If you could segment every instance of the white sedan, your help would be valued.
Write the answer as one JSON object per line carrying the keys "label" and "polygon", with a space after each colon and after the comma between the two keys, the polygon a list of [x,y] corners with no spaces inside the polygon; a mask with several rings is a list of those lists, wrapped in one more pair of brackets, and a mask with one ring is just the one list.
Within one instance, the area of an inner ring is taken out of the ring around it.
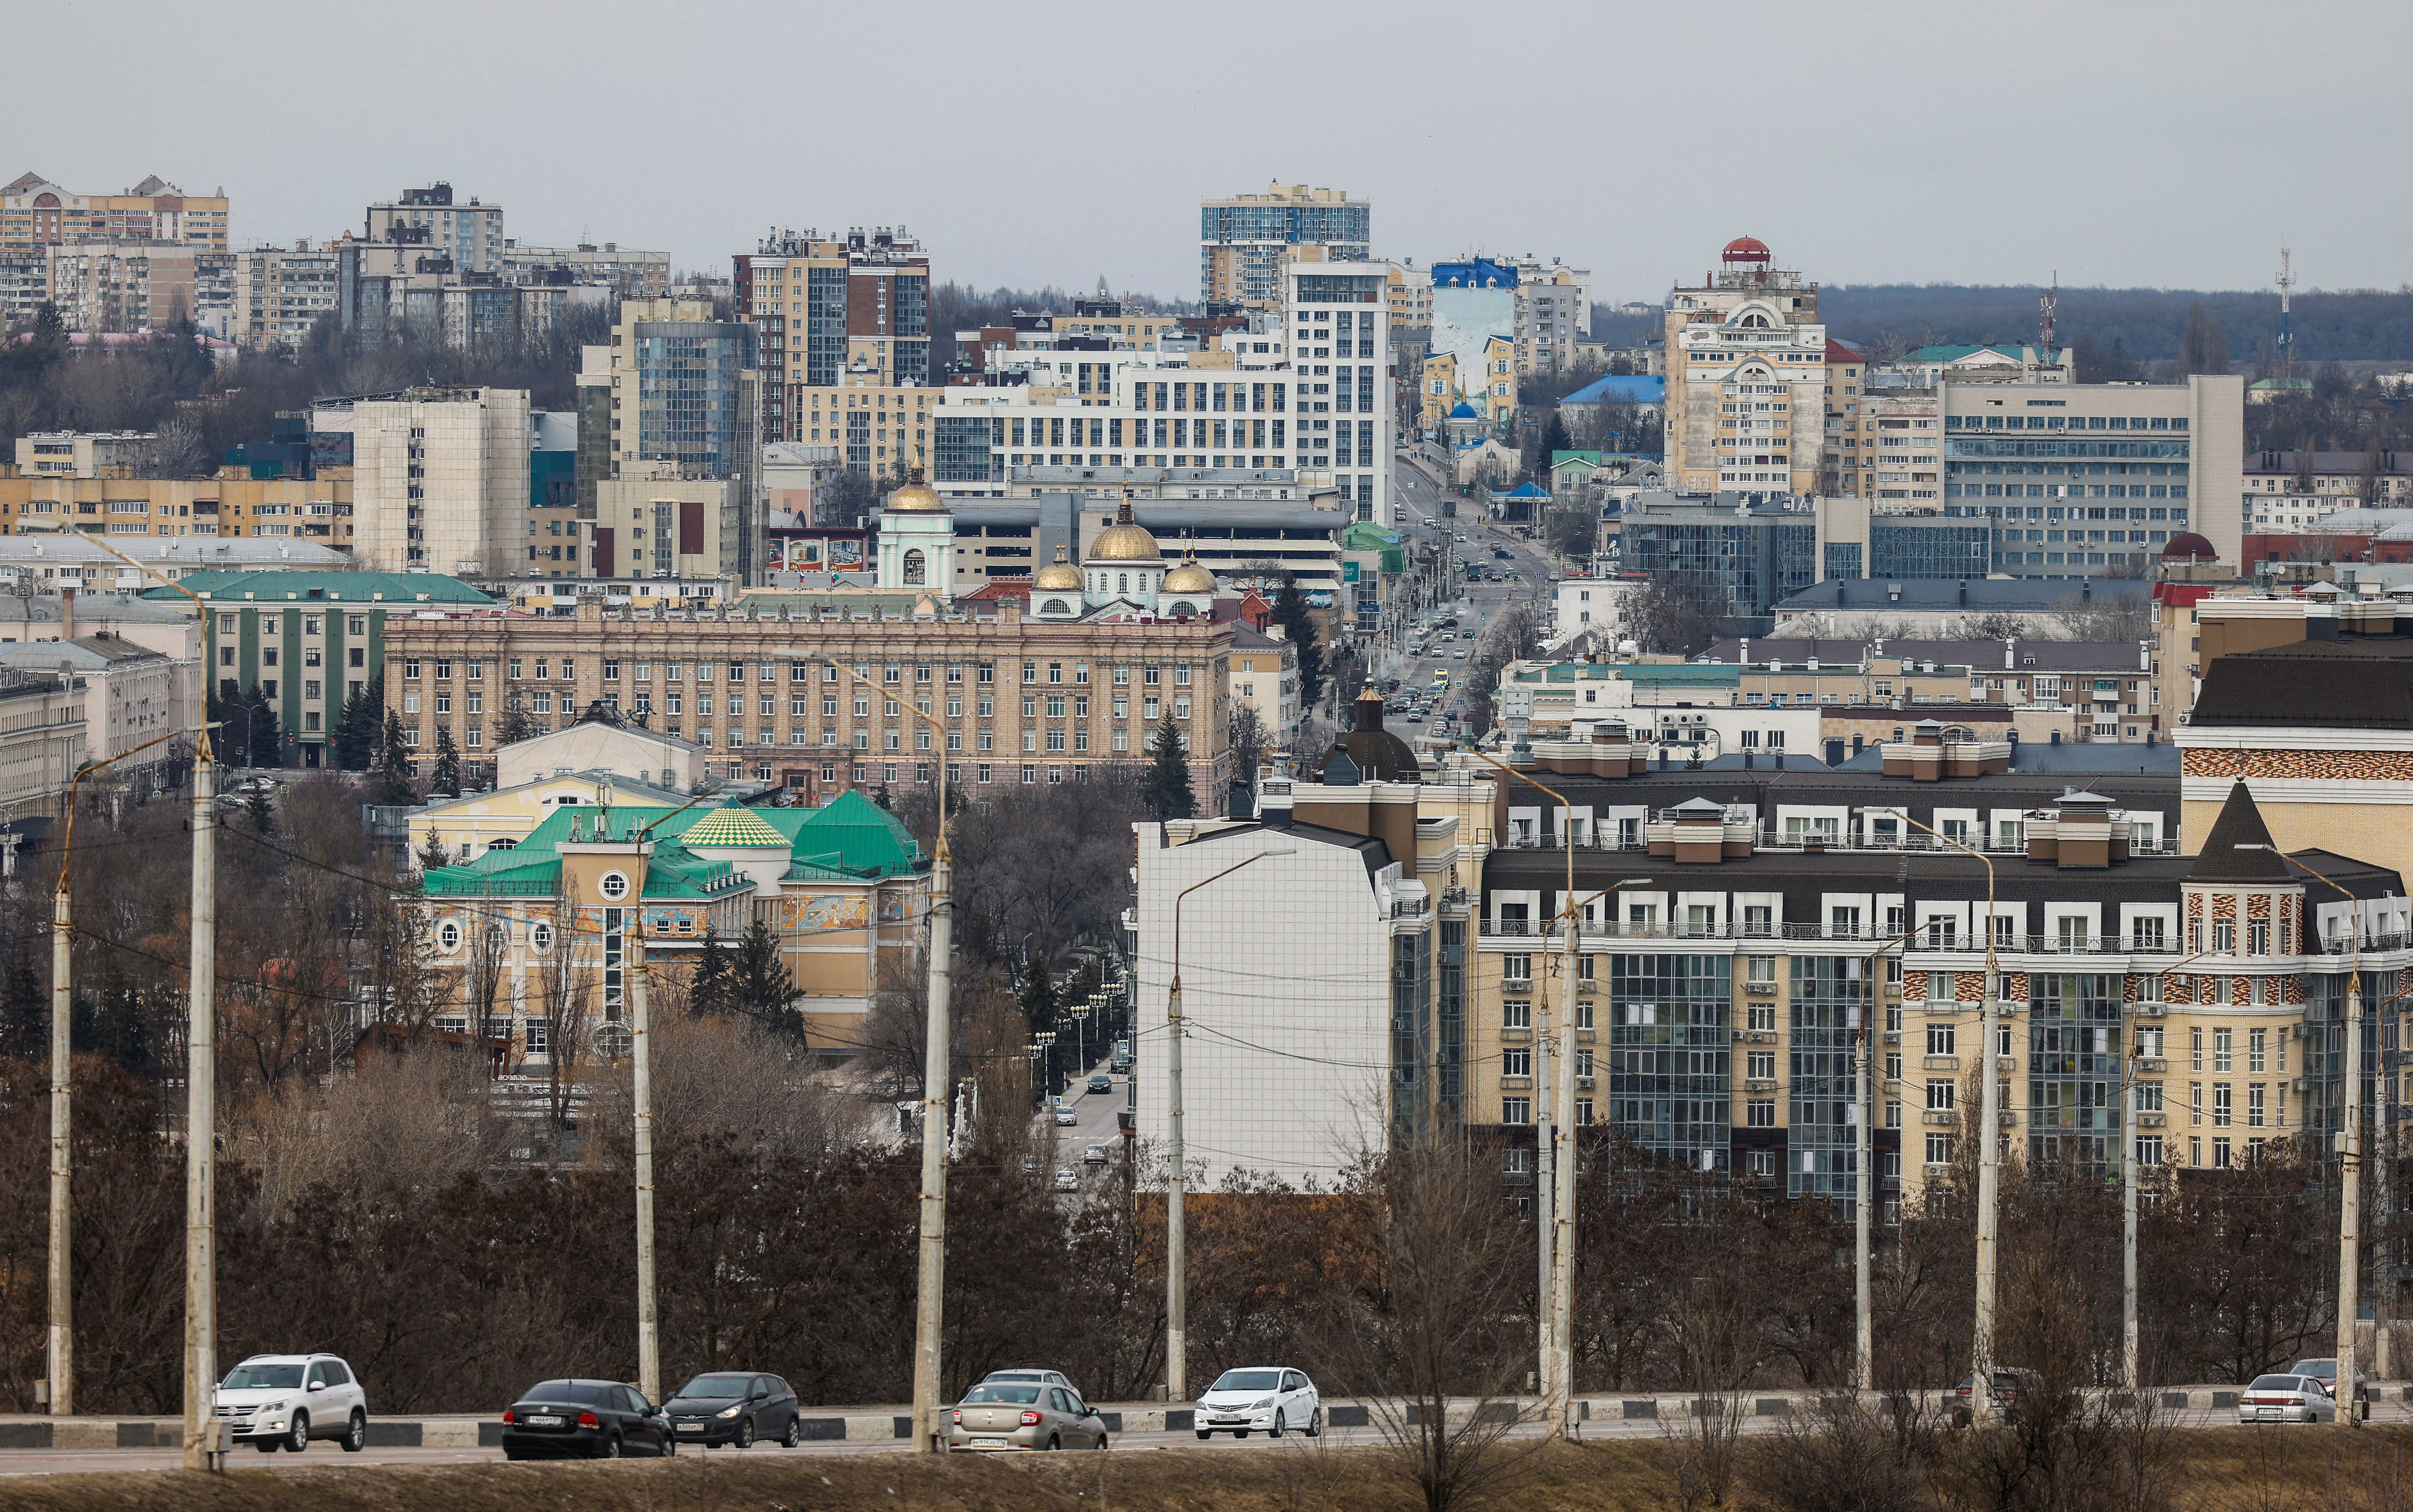
{"label": "white sedan", "polygon": [[1319,1393],[1303,1371],[1280,1366],[1227,1370],[1197,1401],[1193,1425],[1201,1441],[1210,1439],[1215,1432],[1227,1431],[1243,1440],[1258,1430],[1276,1439],[1294,1428],[1310,1437],[1321,1435],[1324,1422]]}

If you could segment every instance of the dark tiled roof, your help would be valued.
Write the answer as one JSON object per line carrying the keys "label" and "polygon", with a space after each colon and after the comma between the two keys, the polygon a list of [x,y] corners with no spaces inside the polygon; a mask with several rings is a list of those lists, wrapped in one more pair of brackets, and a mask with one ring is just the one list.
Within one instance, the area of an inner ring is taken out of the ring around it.
{"label": "dark tiled roof", "polygon": [[2225,805],[2188,875],[2190,881],[2266,883],[2288,882],[2295,875],[2280,854],[2245,783],[2241,779],[2233,784]]}
{"label": "dark tiled roof", "polygon": [[2191,727],[2276,727],[2413,729],[2413,636],[2351,636],[2336,641],[2305,641],[2216,658],[2205,670],[2202,688],[2189,720]]}
{"label": "dark tiled roof", "polygon": [[1934,662],[1939,667],[1965,665],[1992,675],[2078,671],[2145,676],[2137,641],[2084,642],[2021,637],[2014,645],[1992,639],[1926,639],[1888,638],[1881,642],[1849,638],[1755,638],[1716,640],[1697,660],[1721,663],[1738,661],[1747,645],[1752,662],[1780,661],[1791,665],[1816,659],[1824,668],[1848,668],[1879,657],[1909,662]]}

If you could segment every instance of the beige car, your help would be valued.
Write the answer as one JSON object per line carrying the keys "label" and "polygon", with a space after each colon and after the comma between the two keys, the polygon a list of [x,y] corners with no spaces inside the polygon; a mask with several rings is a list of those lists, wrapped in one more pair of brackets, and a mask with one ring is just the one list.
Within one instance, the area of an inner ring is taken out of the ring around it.
{"label": "beige car", "polygon": [[947,1448],[984,1451],[1014,1450],[1107,1449],[1107,1427],[1071,1386],[1040,1379],[1006,1379],[986,1380],[970,1389],[950,1416]]}

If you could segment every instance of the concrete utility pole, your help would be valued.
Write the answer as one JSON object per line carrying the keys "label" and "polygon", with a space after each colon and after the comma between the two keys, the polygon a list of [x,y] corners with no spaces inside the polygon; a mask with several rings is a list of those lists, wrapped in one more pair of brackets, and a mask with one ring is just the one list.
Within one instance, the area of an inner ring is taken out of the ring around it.
{"label": "concrete utility pole", "polygon": [[1975,1294],[1971,1359],[1972,1398],[1971,1427],[1992,1426],[1996,1411],[1992,1374],[1993,1321],[1996,1297],[2001,1104],[2000,1057],[2001,978],[1996,941],[1994,869],[1991,857],[1898,811],[1902,823],[1976,858],[1985,867],[1988,880],[1986,912],[1981,924],[1986,943],[1980,1043],[1981,1093],[1977,1205],[1975,1245]]}
{"label": "concrete utility pole", "polygon": [[627,935],[627,972],[631,1017],[634,1119],[635,1201],[639,1345],[639,1388],[649,1404],[661,1403],[659,1316],[655,1235],[654,1121],[650,1064],[650,1024],[642,881],[652,846],[648,842],[638,846],[638,883],[631,891],[630,926]]}
{"label": "concrete utility pole", "polygon": [[204,723],[196,760],[192,823],[194,838],[188,993],[186,1297],[184,1462],[185,1469],[214,1470],[222,1455],[223,1430],[214,1412],[217,1376],[215,1311],[214,1085],[215,868],[216,820],[215,753]]}
{"label": "concrete utility pole", "polygon": [[[2273,845],[2268,848],[2285,862],[2335,890],[2346,901],[2351,956],[2346,1002],[2342,1111],[2336,1147],[2341,1158],[2336,1365],[2337,1423],[2350,1430],[2360,1426],[2361,1400],[2355,1384],[2360,1270],[2360,1209],[2361,1169],[2361,1032],[2364,1015],[2359,956],[2363,926],[2361,904],[2352,892]],[[2241,844],[2239,850],[2263,850],[2260,844]]]}
{"label": "concrete utility pole", "polygon": [[1857,1105],[1856,1157],[1858,1182],[1855,1212],[1856,1383],[1859,1391],[1873,1391],[1873,1207],[1880,1199],[1881,1186],[1872,1164],[1873,1107],[1873,1047],[1876,1021],[1885,1010],[1884,980],[1876,966],[1887,952],[1910,940],[1918,932],[1915,928],[1887,941],[1860,959],[1862,1008],[1857,1039],[1855,1102]]}
{"label": "concrete utility pole", "polygon": [[[941,1358],[947,1162],[950,1143],[945,1135],[951,1067],[950,1037],[952,921],[950,764],[943,748],[938,753],[938,810],[933,855],[929,954],[926,974],[925,1057],[922,1113],[922,1143],[912,1416],[915,1452],[941,1452],[944,1447]],[[901,697],[897,705],[937,731],[942,748],[945,724]],[[850,678],[866,691],[889,696],[867,678],[850,670]]]}
{"label": "concrete utility pole", "polygon": [[126,756],[186,734],[179,729],[79,769],[69,781],[59,879],[54,893],[51,1051],[51,1172],[48,1261],[49,1311],[46,1389],[52,1416],[74,1415],[74,1369],[72,1244],[72,863],[75,823],[82,778]]}
{"label": "concrete utility pole", "polygon": [[1189,895],[1265,857],[1295,854],[1296,847],[1281,847],[1259,852],[1177,893],[1173,910],[1172,973],[1168,988],[1169,1159],[1166,1253],[1167,1272],[1166,1401],[1186,1401],[1186,1242],[1184,1199],[1186,1191],[1182,1050],[1183,1036],[1182,986],[1180,972],[1180,909]]}

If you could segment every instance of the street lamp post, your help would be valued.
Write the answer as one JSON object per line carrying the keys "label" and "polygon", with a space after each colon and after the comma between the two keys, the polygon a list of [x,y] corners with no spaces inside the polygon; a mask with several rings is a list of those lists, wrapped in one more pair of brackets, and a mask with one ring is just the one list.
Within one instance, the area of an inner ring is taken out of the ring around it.
{"label": "street lamp post", "polygon": [[71,1108],[72,1104],[72,856],[80,785],[83,778],[136,752],[185,735],[181,728],[79,768],[70,780],[59,877],[54,895],[51,1043],[51,1172],[48,1270],[48,1351],[46,1382],[52,1416],[74,1416],[73,1283],[71,1270],[72,1191]]}
{"label": "street lamp post", "polygon": [[1888,951],[1909,941],[1918,932],[1915,927],[1884,942],[1860,959],[1863,1004],[1858,1040],[1855,1100],[1857,1105],[1856,1161],[1859,1187],[1855,1204],[1856,1375],[1858,1390],[1874,1390],[1872,1260],[1873,1209],[1882,1190],[1872,1163],[1873,1127],[1874,1105],[1873,1071],[1874,1021],[1884,1010],[1884,984],[1877,975],[1875,962]]}
{"label": "street lamp post", "polygon": [[[2282,860],[2340,894],[2347,902],[2351,956],[2346,1005],[2343,1100],[2338,1143],[2341,1164],[2336,1361],[2338,1388],[2346,1402],[2337,1420],[2351,1430],[2360,1426],[2361,1397],[2355,1384],[2356,1340],[2359,1308],[2361,1134],[2361,1078],[2363,1010],[2360,953],[2362,926],[2361,902],[2349,890],[2273,845],[2267,847]],[[2238,850],[2264,849],[2259,844],[2240,844]]]}
{"label": "street lamp post", "polygon": [[1184,1199],[1186,1187],[1182,1052],[1183,1031],[1180,933],[1181,906],[1190,895],[1266,857],[1294,854],[1296,847],[1279,847],[1256,852],[1177,893],[1173,910],[1173,944],[1168,992],[1169,1155],[1166,1255],[1168,1297],[1166,1348],[1168,1401],[1186,1401],[1186,1242]]}
{"label": "street lamp post", "polygon": [[2001,1100],[1998,1067],[2001,977],[1996,947],[1995,873],[1991,858],[1963,842],[1949,838],[1897,810],[1902,822],[1980,861],[1987,872],[1987,907],[1983,925],[1986,945],[1984,986],[1981,1017],[1981,1098],[1972,1356],[1972,1427],[1991,1427],[1996,1414],[1991,1369],[1993,1321],[1995,1309]]}

